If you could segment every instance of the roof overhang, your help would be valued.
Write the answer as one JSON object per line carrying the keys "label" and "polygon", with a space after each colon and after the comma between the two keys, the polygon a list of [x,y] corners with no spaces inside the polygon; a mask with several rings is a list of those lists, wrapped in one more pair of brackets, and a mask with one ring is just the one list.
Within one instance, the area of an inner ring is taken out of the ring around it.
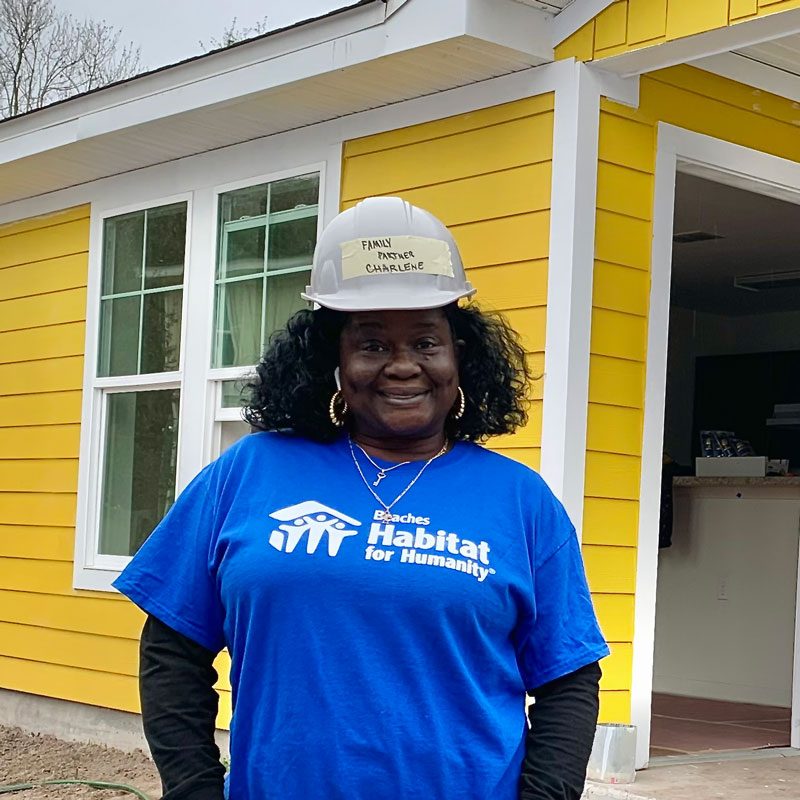
{"label": "roof overhang", "polygon": [[0,123],[0,204],[35,196],[117,174],[469,84],[553,61],[549,13],[509,0],[380,0],[358,6],[155,72]]}

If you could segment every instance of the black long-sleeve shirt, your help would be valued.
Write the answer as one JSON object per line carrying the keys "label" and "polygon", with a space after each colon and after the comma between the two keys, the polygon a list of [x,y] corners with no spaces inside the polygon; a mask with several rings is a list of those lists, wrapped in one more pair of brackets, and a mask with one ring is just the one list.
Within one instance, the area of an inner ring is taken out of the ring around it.
{"label": "black long-sleeve shirt", "polygon": [[[224,769],[213,735],[219,700],[213,687],[218,677],[213,664],[215,654],[169,627],[153,616],[148,616],[142,633],[140,652],[140,691],[144,731],[163,784],[163,800],[223,800]],[[581,796],[598,713],[598,689],[601,672],[596,662],[542,686],[531,693],[535,700],[529,714],[531,726],[526,743],[526,754],[521,768],[520,800],[577,800]]]}

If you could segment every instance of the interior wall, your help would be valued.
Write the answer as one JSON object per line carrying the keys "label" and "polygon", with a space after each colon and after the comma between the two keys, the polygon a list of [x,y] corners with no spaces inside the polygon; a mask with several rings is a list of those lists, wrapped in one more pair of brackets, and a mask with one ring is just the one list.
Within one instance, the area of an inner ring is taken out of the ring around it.
{"label": "interior wall", "polygon": [[676,490],[673,546],[659,552],[653,691],[673,694],[786,707],[791,705],[800,492],[797,488],[793,498],[780,489],[731,487],[709,490],[697,488]]}
{"label": "interior wall", "polygon": [[670,321],[664,439],[664,449],[679,463],[692,466],[692,428],[694,397],[695,359],[704,356],[800,350],[800,311],[753,315],[725,316],[676,307],[670,309]]}

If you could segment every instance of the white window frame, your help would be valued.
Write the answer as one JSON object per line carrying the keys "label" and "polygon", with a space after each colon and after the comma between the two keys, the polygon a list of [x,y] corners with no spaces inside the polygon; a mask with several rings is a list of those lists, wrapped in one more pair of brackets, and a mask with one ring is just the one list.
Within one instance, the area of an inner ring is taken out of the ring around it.
{"label": "white window frame", "polygon": [[[221,408],[221,381],[246,378],[254,367],[212,368],[219,196],[225,192],[310,173],[320,173],[317,234],[338,211],[341,141],[278,147],[267,140],[248,143],[106,180],[93,201],[90,232],[83,401],[73,584],[75,589],[113,591],[112,582],[130,561],[130,557],[98,554],[101,487],[104,456],[107,394],[134,389],[180,388],[176,496],[219,451],[222,422],[242,419],[240,408]],[[97,378],[104,225],[107,218],[176,202],[187,202],[187,216],[179,370],[169,373]],[[252,170],[252,164],[275,164],[270,172]]]}
{"label": "white window frame", "polygon": [[[190,221],[192,214],[192,193],[183,192],[179,194],[159,196],[148,200],[104,210],[91,219],[89,265],[91,278],[87,290],[87,325],[84,376],[84,412],[82,416],[82,431],[89,431],[89,440],[84,448],[84,432],[81,443],[81,461],[87,459],[84,492],[88,501],[84,503],[81,536],[76,535],[75,558],[75,588],[99,588],[81,579],[111,573],[118,574],[129,561],[127,557],[99,553],[99,527],[102,498],[102,479],[105,462],[105,445],[108,399],[110,394],[134,391],[181,388],[181,370],[158,373],[98,377],[104,234],[106,219],[177,203],[186,203],[186,225],[181,313],[181,339],[179,349],[179,365],[183,365],[186,343],[185,318],[187,310],[187,269],[191,253]],[[178,419],[178,460],[180,456],[181,425]],[[77,575],[79,565],[81,569],[80,580]]]}

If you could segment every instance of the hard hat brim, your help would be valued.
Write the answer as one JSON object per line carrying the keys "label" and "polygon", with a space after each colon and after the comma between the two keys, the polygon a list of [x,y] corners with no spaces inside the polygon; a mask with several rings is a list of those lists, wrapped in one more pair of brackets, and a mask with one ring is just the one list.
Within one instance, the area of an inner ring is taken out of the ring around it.
{"label": "hard hat brim", "polygon": [[303,299],[329,309],[344,312],[402,310],[424,310],[444,307],[463,298],[473,297],[477,290],[468,283],[463,291],[448,291],[432,292],[428,290],[421,292],[416,296],[412,292],[400,297],[377,296],[371,293],[346,292],[340,291],[333,295],[328,296],[311,292],[309,287],[300,295]]}

